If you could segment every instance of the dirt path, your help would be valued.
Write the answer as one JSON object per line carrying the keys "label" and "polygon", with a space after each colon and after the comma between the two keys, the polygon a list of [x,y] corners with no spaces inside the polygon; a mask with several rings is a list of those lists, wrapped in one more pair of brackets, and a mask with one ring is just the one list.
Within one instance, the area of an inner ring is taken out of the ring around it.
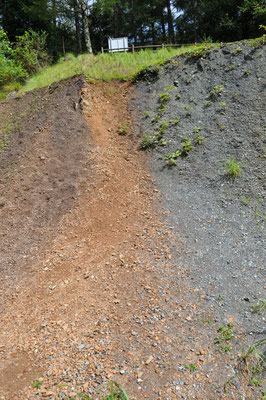
{"label": "dirt path", "polygon": [[[205,321],[212,318],[212,309],[202,301],[203,294],[189,287],[185,266],[178,264],[179,253],[186,251],[177,237],[163,224],[164,212],[159,209],[160,199],[146,168],[144,154],[137,150],[129,118],[127,94],[131,90],[128,84],[109,84],[87,85],[83,83],[80,88],[80,102],[88,127],[82,126],[80,136],[67,135],[62,140],[62,157],[57,173],[65,175],[59,179],[63,183],[71,170],[77,186],[73,190],[73,199],[58,208],[56,202],[44,209],[44,200],[40,206],[45,216],[56,209],[56,217],[41,221],[38,232],[46,246],[35,244],[32,258],[27,258],[27,272],[21,281],[15,272],[10,273],[10,267],[2,270],[1,279],[6,278],[1,305],[0,378],[0,399],[57,399],[80,393],[94,394],[104,382],[114,379],[124,386],[132,400],[149,399],[233,399],[245,394],[239,383],[225,394],[222,389],[223,382],[234,372],[226,355],[216,353],[213,343],[216,327],[207,325]],[[70,85],[57,89],[56,102],[60,100],[65,111],[61,116],[54,105],[52,115],[47,111],[49,119],[43,131],[47,136],[40,141],[41,134],[35,138],[36,149],[26,156],[28,169],[40,158],[40,151],[45,152],[41,161],[49,165],[52,156],[50,132],[68,115],[72,135],[76,134],[75,125],[82,117],[77,109],[79,102],[64,99]],[[18,189],[24,170],[20,160],[15,164],[13,177],[6,183]],[[25,225],[16,238],[18,263],[20,255],[19,244],[25,236]],[[16,222],[21,225],[25,216],[15,207]],[[28,214],[27,224],[38,219],[38,210]],[[4,213],[12,198],[6,190],[6,205],[1,209]],[[52,168],[44,168],[49,178],[56,171]],[[120,135],[119,130],[126,123],[126,135]],[[2,227],[8,222],[7,214],[3,213]],[[69,127],[66,122],[61,133],[67,132]],[[9,285],[13,276],[17,286]],[[49,188],[45,187],[42,192],[45,197]],[[26,184],[30,190],[31,181]]]}

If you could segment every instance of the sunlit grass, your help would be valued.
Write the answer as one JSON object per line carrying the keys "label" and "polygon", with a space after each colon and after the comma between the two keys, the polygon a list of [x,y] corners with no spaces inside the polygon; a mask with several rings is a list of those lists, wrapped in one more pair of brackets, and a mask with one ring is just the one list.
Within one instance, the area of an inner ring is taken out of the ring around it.
{"label": "sunlit grass", "polygon": [[58,63],[42,70],[41,72],[31,77],[26,83],[22,90],[27,91],[42,87],[48,86],[53,83],[72,76],[80,74],[84,74],[89,81],[100,80],[106,81],[115,80],[128,80],[133,78],[135,74],[145,67],[155,64],[161,63],[177,55],[193,50],[194,46],[183,46],[179,48],[166,48],[155,51],[149,50],[142,50],[137,53],[119,53],[111,54],[107,53],[103,54],[95,55],[84,54],[77,57],[71,54],[67,55],[65,61],[63,58],[58,61]]}

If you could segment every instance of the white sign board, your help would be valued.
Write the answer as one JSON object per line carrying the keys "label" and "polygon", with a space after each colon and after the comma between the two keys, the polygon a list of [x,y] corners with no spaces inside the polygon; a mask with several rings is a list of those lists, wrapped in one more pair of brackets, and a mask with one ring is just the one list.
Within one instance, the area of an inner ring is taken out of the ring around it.
{"label": "white sign board", "polygon": [[119,38],[108,38],[108,43],[110,53],[111,52],[128,51],[128,38],[126,37],[123,37]]}

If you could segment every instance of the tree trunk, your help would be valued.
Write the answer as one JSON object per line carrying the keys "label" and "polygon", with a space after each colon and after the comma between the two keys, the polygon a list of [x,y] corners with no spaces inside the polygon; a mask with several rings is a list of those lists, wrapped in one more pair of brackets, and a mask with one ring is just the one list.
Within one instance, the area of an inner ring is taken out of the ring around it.
{"label": "tree trunk", "polygon": [[162,15],[161,22],[162,32],[163,42],[167,41],[166,40],[166,36],[165,21],[163,13]]}
{"label": "tree trunk", "polygon": [[117,4],[115,4],[113,9],[113,13],[114,17],[113,16],[114,27],[113,31],[114,33],[114,37],[118,37],[118,24],[119,26],[118,19],[118,8]]}
{"label": "tree trunk", "polygon": [[199,24],[199,7],[198,0],[194,0],[194,39],[196,43],[198,40]]}
{"label": "tree trunk", "polygon": [[173,23],[173,19],[171,7],[171,3],[170,0],[166,0],[167,13],[168,25],[168,31],[169,39],[170,43],[175,43],[175,36]]}
{"label": "tree trunk", "polygon": [[151,25],[152,39],[152,44],[156,44],[155,28],[155,24],[153,20],[152,19]]}
{"label": "tree trunk", "polygon": [[92,54],[92,49],[90,35],[88,22],[87,13],[87,8],[85,0],[79,0],[80,6],[81,6],[83,23],[84,32],[86,48],[88,53],[91,54]]}
{"label": "tree trunk", "polygon": [[52,20],[53,30],[55,33],[56,29],[56,17],[57,13],[56,6],[56,0],[52,0]]}
{"label": "tree trunk", "polygon": [[73,0],[73,5],[75,21],[76,37],[76,39],[78,51],[80,54],[82,51],[81,37],[80,30],[80,23],[79,12],[77,0]]}
{"label": "tree trunk", "polygon": [[136,28],[136,22],[135,13],[134,0],[131,0],[131,18],[132,30],[134,41],[135,46],[137,41]]}

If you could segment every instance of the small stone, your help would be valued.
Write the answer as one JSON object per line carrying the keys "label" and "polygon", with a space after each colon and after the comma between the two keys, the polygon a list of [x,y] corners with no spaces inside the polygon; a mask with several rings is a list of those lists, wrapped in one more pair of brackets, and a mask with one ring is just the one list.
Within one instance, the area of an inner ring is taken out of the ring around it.
{"label": "small stone", "polygon": [[153,361],[153,357],[151,354],[145,362],[146,365],[148,365]]}

